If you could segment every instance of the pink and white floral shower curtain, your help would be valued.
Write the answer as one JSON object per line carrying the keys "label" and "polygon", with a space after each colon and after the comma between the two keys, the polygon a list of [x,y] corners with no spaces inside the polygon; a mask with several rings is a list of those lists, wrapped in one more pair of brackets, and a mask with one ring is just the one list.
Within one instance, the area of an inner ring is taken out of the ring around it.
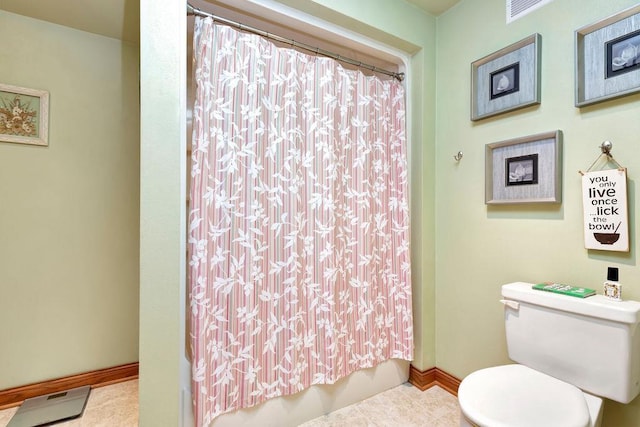
{"label": "pink and white floral shower curtain", "polygon": [[296,393],[311,385],[333,383],[352,372],[392,358],[411,360],[413,349],[409,247],[409,222],[404,93],[401,83],[343,69],[336,61],[281,48],[260,37],[215,24],[210,18],[197,18],[194,39],[196,93],[192,155],[189,243],[192,367],[195,412],[198,426],[208,425],[215,416],[241,408],[253,406],[273,397]]}

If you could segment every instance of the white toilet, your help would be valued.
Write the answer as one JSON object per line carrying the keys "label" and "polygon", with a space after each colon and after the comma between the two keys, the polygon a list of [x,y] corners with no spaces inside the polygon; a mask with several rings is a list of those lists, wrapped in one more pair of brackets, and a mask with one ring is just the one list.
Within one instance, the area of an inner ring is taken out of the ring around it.
{"label": "white toilet", "polygon": [[637,327],[640,322],[640,302],[630,301],[617,302],[598,295],[583,299],[536,290],[528,283],[512,283],[502,286],[505,308],[505,324],[509,358],[518,363],[479,370],[466,377],[459,386],[458,395],[461,412],[461,426],[502,427],[598,427],[602,423],[603,397],[627,404],[640,393],[640,331]]}

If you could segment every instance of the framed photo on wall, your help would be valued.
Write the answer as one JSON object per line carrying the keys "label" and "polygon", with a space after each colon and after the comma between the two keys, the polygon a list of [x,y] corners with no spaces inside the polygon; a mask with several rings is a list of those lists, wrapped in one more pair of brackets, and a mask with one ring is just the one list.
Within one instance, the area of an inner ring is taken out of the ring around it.
{"label": "framed photo on wall", "polygon": [[577,108],[631,94],[640,91],[640,4],[602,20],[579,29],[575,33],[575,54],[576,58],[575,75],[575,104]]}
{"label": "framed photo on wall", "polygon": [[487,144],[485,152],[485,204],[544,203],[561,203],[562,149],[561,130],[548,132]]}
{"label": "framed photo on wall", "polygon": [[490,97],[492,100],[519,91],[519,63],[515,63],[491,73],[491,93]]}
{"label": "framed photo on wall", "polygon": [[615,77],[622,74],[636,70],[640,68],[640,30],[638,30],[620,37],[616,39],[606,42],[606,65],[607,69],[606,78]]}
{"label": "framed photo on wall", "polygon": [[477,120],[540,103],[540,74],[541,36],[537,33],[476,61],[471,64],[471,120]]}
{"label": "framed photo on wall", "polygon": [[48,115],[49,95],[47,91],[19,87],[0,83],[0,142],[4,142],[48,146]]}
{"label": "framed photo on wall", "polygon": [[528,155],[511,157],[505,159],[505,186],[522,185],[532,185],[538,183],[538,153]]}

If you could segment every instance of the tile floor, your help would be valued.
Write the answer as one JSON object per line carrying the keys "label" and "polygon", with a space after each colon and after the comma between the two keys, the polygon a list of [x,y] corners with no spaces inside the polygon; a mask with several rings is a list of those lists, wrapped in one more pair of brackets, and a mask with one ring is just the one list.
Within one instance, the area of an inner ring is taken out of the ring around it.
{"label": "tile floor", "polygon": [[[457,398],[436,386],[423,392],[406,383],[365,400],[302,424],[300,427],[396,427],[424,426],[443,427],[455,427],[459,425],[459,408]],[[134,380],[92,390],[83,416],[77,419],[55,425],[55,426],[90,427],[134,427],[138,425],[138,381]],[[0,427],[6,427],[18,408],[17,407],[0,411]]]}
{"label": "tile floor", "polygon": [[340,427],[344,426],[355,427],[407,427],[411,426],[432,427],[455,427],[459,425],[459,407],[457,398],[439,387],[435,386],[423,392],[408,383],[401,385],[365,400],[302,424],[300,427]]}

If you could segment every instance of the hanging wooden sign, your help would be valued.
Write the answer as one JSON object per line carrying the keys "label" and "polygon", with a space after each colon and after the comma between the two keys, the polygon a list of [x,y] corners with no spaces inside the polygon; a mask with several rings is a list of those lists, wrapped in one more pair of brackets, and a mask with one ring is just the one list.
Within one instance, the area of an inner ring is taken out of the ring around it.
{"label": "hanging wooden sign", "polygon": [[584,173],[582,177],[584,220],[584,230],[585,248],[612,251],[629,251],[628,224],[626,168],[620,168]]}

